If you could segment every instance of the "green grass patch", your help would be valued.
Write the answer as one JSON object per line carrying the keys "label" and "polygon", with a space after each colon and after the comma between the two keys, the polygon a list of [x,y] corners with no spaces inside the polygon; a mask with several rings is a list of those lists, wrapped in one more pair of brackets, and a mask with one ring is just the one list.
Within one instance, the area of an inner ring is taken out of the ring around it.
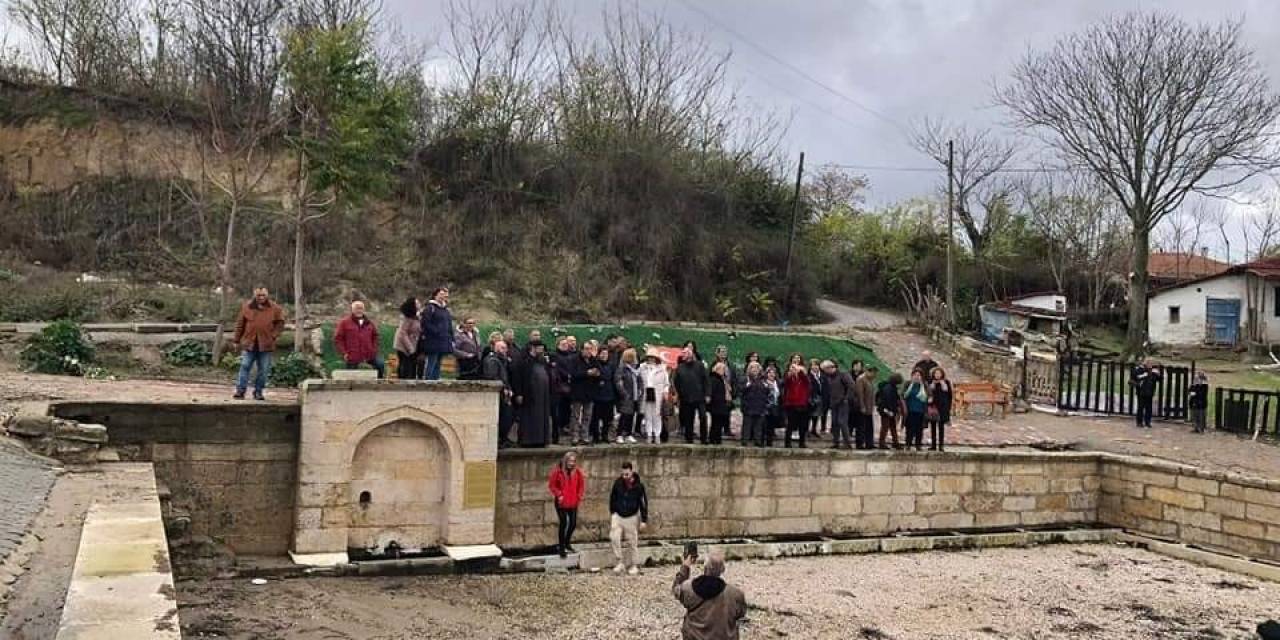
{"label": "green grass patch", "polygon": [[[783,362],[791,353],[800,353],[806,358],[833,359],[846,369],[852,360],[858,359],[885,372],[891,370],[872,350],[854,341],[833,337],[792,333],[751,331],[729,331],[668,326],[613,325],[559,325],[544,324],[511,326],[516,332],[518,341],[525,343],[530,330],[539,329],[550,349],[554,349],[554,337],[558,335],[575,335],[580,344],[593,339],[603,342],[606,336],[616,333],[625,337],[634,345],[678,346],[689,340],[696,341],[703,359],[711,360],[717,345],[727,345],[732,362],[741,363],[748,352],[757,351],[763,360],[771,355]],[[343,365],[332,344],[334,325],[325,325],[324,366],[330,371]],[[382,323],[379,327],[380,351],[384,356],[393,352],[394,325]],[[478,328],[481,341],[486,340],[489,332],[509,328],[506,326],[489,325]]]}

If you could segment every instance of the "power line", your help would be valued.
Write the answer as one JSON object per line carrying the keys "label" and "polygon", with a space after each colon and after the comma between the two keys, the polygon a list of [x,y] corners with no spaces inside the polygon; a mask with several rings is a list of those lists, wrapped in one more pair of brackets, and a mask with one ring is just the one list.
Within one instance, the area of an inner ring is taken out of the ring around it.
{"label": "power line", "polygon": [[[823,166],[862,171],[901,172],[933,173],[946,171],[946,165],[942,164],[935,167],[913,166],[895,166],[835,163],[824,163]],[[1066,173],[1086,171],[1086,167],[1005,167],[993,171],[993,173],[1016,174],[1033,174]],[[1253,164],[1242,162],[1216,163],[1214,169],[1247,168],[1256,168]]]}
{"label": "power line", "polygon": [[859,109],[888,123],[909,138],[910,134],[907,128],[892,118],[878,111],[819,80],[800,68],[774,54],[765,47],[758,44],[720,21],[705,10],[697,6],[688,0],[680,0],[681,4],[700,15],[715,26],[741,41],[769,59],[798,75],[811,83],[844,100]]}

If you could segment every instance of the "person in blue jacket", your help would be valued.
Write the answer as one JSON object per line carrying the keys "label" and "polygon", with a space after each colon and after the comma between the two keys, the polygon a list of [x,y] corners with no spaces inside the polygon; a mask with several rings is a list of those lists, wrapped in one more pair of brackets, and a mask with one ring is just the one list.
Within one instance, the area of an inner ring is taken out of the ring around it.
{"label": "person in blue jacket", "polygon": [[426,356],[423,371],[423,379],[436,380],[440,379],[441,360],[445,355],[453,353],[454,324],[451,313],[448,308],[449,288],[437,287],[421,312],[420,352]]}

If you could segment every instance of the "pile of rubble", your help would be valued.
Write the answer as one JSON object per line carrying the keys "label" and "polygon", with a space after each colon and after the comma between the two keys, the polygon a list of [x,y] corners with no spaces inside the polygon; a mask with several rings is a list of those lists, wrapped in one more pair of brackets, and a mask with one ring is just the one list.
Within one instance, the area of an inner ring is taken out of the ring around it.
{"label": "pile of rubble", "polygon": [[44,415],[28,415],[19,414],[7,416],[0,431],[20,440],[33,452],[71,464],[86,464],[98,461],[108,440],[107,429],[104,425],[83,423]]}

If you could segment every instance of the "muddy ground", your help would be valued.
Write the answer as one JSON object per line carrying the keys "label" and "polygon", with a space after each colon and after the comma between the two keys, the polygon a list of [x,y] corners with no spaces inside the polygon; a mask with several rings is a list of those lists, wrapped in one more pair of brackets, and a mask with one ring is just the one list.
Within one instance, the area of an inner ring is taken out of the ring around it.
{"label": "muddy ground", "polygon": [[[1259,621],[1280,615],[1280,586],[1175,560],[1132,548],[1108,544],[980,551],[833,557],[731,563],[727,577],[745,589],[750,607],[743,638],[922,638],[1033,638],[1178,639],[1252,638]],[[185,638],[359,639],[460,638],[472,639],[678,639],[681,610],[668,591],[674,567],[649,568],[639,578],[601,574],[438,577],[328,578],[290,579],[255,587],[246,579],[179,583],[180,613]]]}

